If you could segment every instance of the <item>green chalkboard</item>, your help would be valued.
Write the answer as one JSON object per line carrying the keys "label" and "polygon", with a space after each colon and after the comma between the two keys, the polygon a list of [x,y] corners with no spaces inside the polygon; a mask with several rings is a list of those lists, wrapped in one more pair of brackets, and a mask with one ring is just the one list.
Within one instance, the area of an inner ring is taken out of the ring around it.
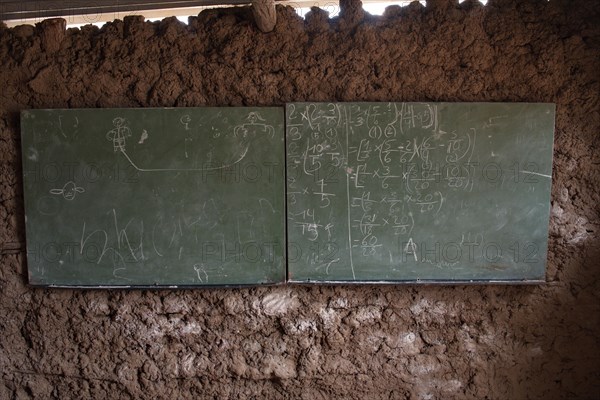
{"label": "green chalkboard", "polygon": [[73,286],[180,286],[267,284],[285,282],[285,245],[284,110],[280,108],[167,108],[163,109],[83,109],[22,111],[21,118],[28,270],[30,283],[36,285]]}
{"label": "green chalkboard", "polygon": [[295,282],[383,282],[543,281],[545,277],[553,149],[554,104],[453,103],[293,103],[286,106],[288,249],[288,281]]}

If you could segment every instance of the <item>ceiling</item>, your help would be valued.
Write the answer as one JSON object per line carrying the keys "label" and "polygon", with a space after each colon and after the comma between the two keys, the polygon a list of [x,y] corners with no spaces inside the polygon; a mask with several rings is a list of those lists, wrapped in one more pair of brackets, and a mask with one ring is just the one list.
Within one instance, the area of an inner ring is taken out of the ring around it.
{"label": "ceiling", "polygon": [[72,0],[60,1],[44,0],[28,1],[0,0],[0,20],[14,22],[29,23],[52,17],[74,18],[78,16],[88,16],[88,22],[98,22],[122,17],[124,15],[132,15],[148,10],[194,8],[200,8],[218,5],[237,5],[250,4],[250,0],[156,0],[152,1],[126,0],[102,0],[90,1]]}

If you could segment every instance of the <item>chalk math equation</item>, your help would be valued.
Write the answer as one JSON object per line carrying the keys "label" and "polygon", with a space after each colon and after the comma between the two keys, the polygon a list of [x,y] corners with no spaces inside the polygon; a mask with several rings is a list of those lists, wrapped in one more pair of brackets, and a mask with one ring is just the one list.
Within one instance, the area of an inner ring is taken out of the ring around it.
{"label": "chalk math equation", "polygon": [[[431,279],[510,278],[517,272],[536,270],[545,261],[543,237],[512,235],[518,246],[528,248],[527,255],[514,253],[515,244],[506,240],[515,225],[525,223],[516,216],[528,212],[526,220],[534,226],[547,224],[547,200],[551,175],[551,129],[538,137],[529,127],[532,119],[551,117],[545,110],[516,110],[506,106],[429,103],[296,103],[287,105],[286,113],[289,276],[300,281],[382,281]],[[535,152],[518,148],[526,133],[533,138]],[[514,126],[523,126],[522,134]],[[536,254],[532,257],[532,245]]]}

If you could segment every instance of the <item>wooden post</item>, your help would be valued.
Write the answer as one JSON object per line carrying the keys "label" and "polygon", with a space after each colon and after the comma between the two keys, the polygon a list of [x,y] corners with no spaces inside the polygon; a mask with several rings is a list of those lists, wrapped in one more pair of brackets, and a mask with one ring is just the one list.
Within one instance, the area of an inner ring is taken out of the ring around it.
{"label": "wooden post", "polygon": [[266,33],[270,32],[274,29],[276,22],[276,9],[274,0],[252,0],[252,9],[255,20],[258,27],[261,31]]}
{"label": "wooden post", "polygon": [[41,32],[41,44],[43,49],[48,53],[53,53],[58,50],[65,35],[66,27],[66,20],[62,18],[52,18],[41,21],[43,22],[37,24]]}

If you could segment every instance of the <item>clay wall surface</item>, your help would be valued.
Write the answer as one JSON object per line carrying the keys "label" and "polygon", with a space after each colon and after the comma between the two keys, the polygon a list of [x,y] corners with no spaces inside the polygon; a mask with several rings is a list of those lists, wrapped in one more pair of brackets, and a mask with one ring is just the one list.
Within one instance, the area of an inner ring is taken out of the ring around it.
{"label": "clay wall surface", "polygon": [[[94,398],[117,399],[151,398],[454,399],[592,399],[600,397],[600,9],[598,1],[491,1],[485,7],[470,1],[446,9],[420,6],[390,7],[381,18],[366,14],[353,3],[344,2],[341,17],[333,19],[315,9],[304,21],[289,7],[278,6],[278,23],[273,33],[263,34],[254,26],[249,8],[205,11],[185,25],[173,18],[154,23],[138,18],[69,30],[50,24],[0,29],[0,399]],[[533,286],[293,286],[175,291],[119,290],[53,290],[28,287],[27,278],[20,149],[19,111],[35,108],[282,105],[292,101],[348,101],[553,102],[557,106],[547,283]]]}

